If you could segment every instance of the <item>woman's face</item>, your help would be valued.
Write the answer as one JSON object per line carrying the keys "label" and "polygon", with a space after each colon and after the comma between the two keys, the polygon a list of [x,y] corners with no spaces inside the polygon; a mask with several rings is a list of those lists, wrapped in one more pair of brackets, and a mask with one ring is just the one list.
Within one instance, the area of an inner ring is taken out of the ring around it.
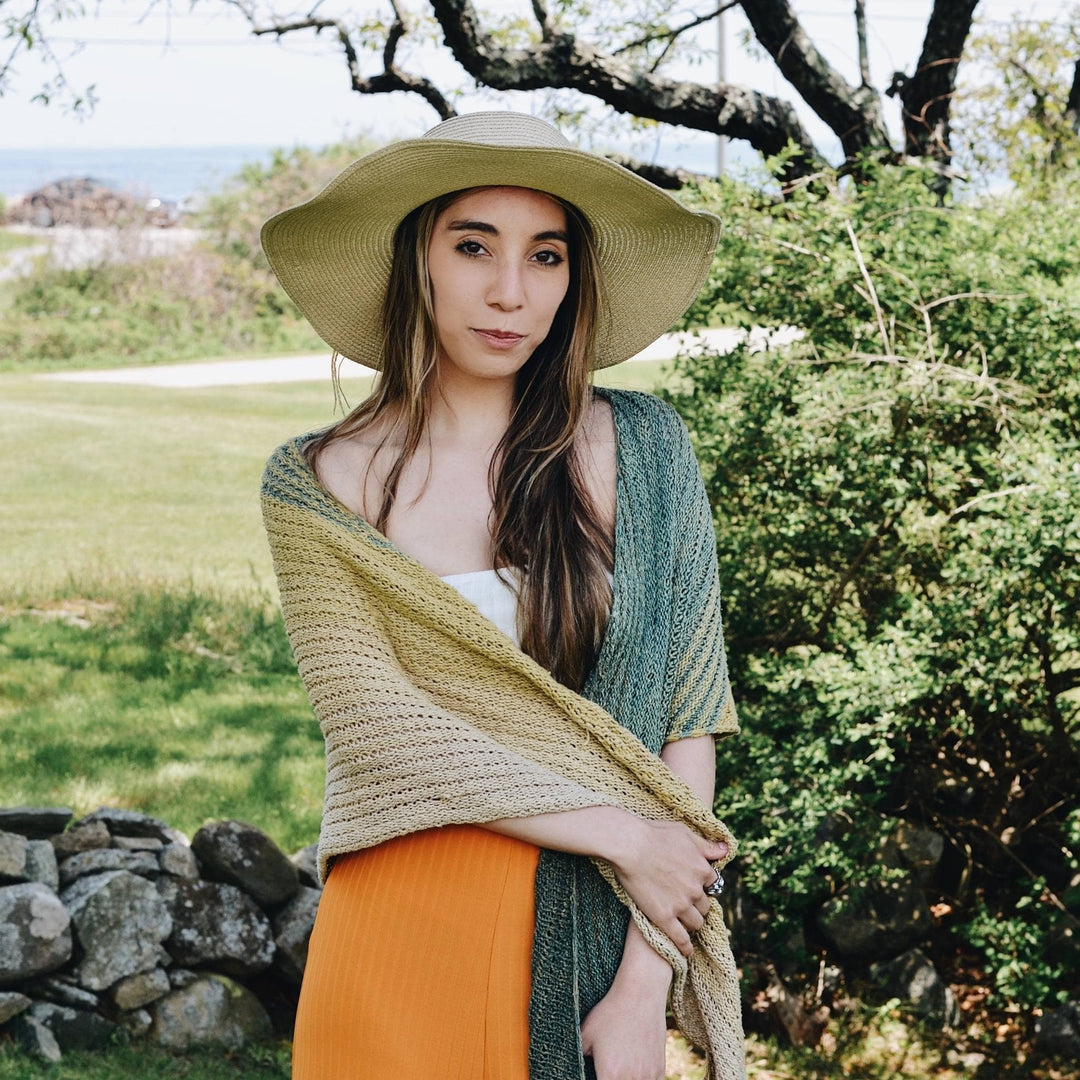
{"label": "woman's face", "polygon": [[442,369],[452,368],[473,378],[504,378],[514,375],[546,337],[569,284],[567,221],[562,205],[548,195],[526,188],[494,187],[468,192],[436,218],[428,251],[428,262]]}

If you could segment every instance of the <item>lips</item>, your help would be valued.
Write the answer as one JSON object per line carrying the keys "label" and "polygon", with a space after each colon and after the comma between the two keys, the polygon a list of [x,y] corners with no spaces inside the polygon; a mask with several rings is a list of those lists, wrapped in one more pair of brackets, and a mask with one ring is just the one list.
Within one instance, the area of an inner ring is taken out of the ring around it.
{"label": "lips", "polygon": [[525,335],[509,331],[500,330],[492,328],[473,328],[474,332],[483,340],[494,347],[503,349],[511,347],[523,339]]}

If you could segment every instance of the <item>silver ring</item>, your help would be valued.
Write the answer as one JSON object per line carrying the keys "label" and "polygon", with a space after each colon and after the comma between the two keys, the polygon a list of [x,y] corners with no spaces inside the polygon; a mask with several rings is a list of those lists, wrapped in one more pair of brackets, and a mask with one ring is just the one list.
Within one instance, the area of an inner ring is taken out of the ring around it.
{"label": "silver ring", "polygon": [[720,896],[725,886],[725,881],[719,870],[714,867],[715,881],[704,888],[705,894],[715,899]]}

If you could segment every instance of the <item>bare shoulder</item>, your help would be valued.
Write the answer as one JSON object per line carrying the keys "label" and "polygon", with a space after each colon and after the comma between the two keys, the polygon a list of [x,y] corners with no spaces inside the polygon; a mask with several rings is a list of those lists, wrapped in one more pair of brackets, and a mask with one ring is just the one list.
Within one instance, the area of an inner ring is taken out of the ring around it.
{"label": "bare shoulder", "polygon": [[609,402],[601,397],[595,395],[583,426],[579,445],[584,477],[594,504],[602,519],[613,529],[615,518],[617,457],[617,441],[613,410]]}
{"label": "bare shoulder", "polygon": [[340,502],[359,516],[369,519],[373,492],[378,490],[378,481],[373,463],[380,447],[381,433],[375,423],[358,433],[332,441],[318,454],[317,473],[321,485]]}

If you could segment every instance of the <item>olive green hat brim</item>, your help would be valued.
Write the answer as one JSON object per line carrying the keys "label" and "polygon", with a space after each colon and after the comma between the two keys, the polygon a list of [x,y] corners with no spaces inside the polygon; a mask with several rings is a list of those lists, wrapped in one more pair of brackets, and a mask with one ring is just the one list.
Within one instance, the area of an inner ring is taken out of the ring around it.
{"label": "olive green hat brim", "polygon": [[572,203],[587,217],[594,231],[606,298],[597,335],[594,367],[602,368],[634,356],[670,328],[695,299],[706,278],[718,240],[720,221],[709,213],[688,210],[672,196],[615,163],[569,146],[503,145],[426,137],[394,143],[353,162],[310,201],[275,215],[262,226],[262,244],[270,265],[285,289],[325,342],[343,356],[373,369],[382,367],[381,309],[389,275],[394,233],[407,213],[440,194],[479,186],[514,186],[540,190]]}

